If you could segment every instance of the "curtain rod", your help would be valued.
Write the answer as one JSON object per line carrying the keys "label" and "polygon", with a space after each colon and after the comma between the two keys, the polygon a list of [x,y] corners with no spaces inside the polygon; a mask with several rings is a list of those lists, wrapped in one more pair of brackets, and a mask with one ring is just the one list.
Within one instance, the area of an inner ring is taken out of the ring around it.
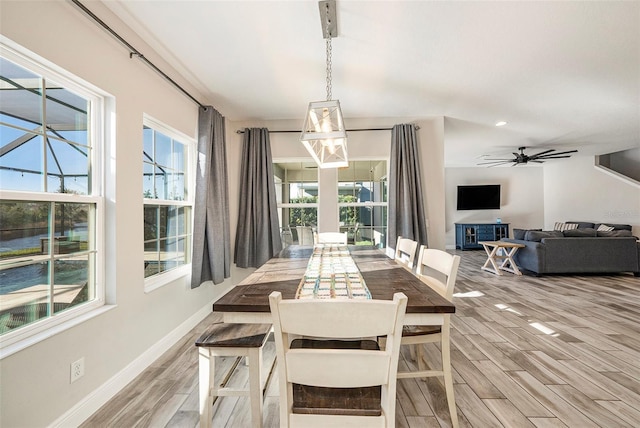
{"label": "curtain rod", "polygon": [[[345,130],[348,132],[365,131],[385,131],[392,130],[392,128],[364,128],[360,129],[349,129]],[[272,133],[300,133],[303,131],[297,130],[276,130],[274,131],[270,130],[267,132]],[[238,134],[243,134],[245,130],[236,130],[237,135]],[[419,126],[415,126],[416,130],[418,130],[421,128]]]}
{"label": "curtain rod", "polygon": [[110,33],[110,34],[130,50],[129,55],[130,59],[135,56],[144,62],[171,84],[198,105],[203,108],[206,107],[195,98],[171,78],[150,61],[139,51],[135,48],[93,13],[78,0],[70,0],[87,15]]}

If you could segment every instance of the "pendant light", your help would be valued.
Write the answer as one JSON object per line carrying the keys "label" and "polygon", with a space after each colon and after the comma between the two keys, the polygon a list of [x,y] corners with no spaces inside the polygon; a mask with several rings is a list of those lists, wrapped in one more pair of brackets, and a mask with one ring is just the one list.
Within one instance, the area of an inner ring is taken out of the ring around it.
{"label": "pendant light", "polygon": [[319,1],[319,6],[323,32],[326,43],[326,87],[327,95],[325,101],[310,102],[301,135],[300,139],[302,143],[309,152],[320,168],[335,168],[348,166],[347,151],[347,136],[339,100],[332,100],[331,86],[332,82],[331,68],[332,64],[331,59],[332,50],[331,39],[337,36],[336,5],[335,0]]}

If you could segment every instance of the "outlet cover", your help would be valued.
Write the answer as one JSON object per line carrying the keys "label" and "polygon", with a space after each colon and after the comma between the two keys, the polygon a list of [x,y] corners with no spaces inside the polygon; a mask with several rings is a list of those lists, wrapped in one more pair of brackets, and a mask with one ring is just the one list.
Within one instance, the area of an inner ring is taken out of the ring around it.
{"label": "outlet cover", "polygon": [[70,382],[72,383],[74,382],[84,375],[84,357],[83,357],[78,360],[72,363],[71,362]]}

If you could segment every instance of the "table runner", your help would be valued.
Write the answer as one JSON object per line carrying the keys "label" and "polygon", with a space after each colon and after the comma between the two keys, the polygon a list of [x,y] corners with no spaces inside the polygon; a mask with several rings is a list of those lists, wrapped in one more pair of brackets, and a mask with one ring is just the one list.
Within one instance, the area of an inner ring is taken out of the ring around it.
{"label": "table runner", "polygon": [[363,278],[345,245],[318,244],[314,248],[308,263],[306,272],[297,289],[295,298],[300,299],[307,299],[311,298],[320,299],[352,298],[357,299],[371,299],[371,294]]}

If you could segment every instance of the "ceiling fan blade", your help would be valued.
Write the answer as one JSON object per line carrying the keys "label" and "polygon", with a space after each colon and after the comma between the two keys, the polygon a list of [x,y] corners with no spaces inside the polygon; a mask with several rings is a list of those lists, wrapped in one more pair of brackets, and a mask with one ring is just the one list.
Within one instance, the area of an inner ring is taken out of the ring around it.
{"label": "ceiling fan blade", "polygon": [[500,159],[485,159],[483,160],[490,161],[513,161],[512,159],[508,159],[502,158]]}
{"label": "ceiling fan blade", "polygon": [[478,163],[477,165],[489,165],[489,167],[505,164],[513,162],[512,160],[507,160],[507,161],[489,162]]}
{"label": "ceiling fan blade", "polygon": [[501,159],[495,159],[497,160],[493,160],[486,162],[481,162],[477,164],[479,165],[489,164],[500,163],[508,163],[513,162],[513,160]]}
{"label": "ceiling fan blade", "polygon": [[568,155],[560,156],[555,156],[555,155],[553,156],[547,156],[539,158],[540,159],[548,160],[549,159],[569,158],[572,156]]}
{"label": "ceiling fan blade", "polygon": [[555,149],[550,149],[548,150],[547,150],[540,152],[536,154],[530,155],[530,158],[533,158],[541,156],[551,152],[555,151]]}
{"label": "ceiling fan blade", "polygon": [[541,160],[531,160],[528,162],[543,163],[545,162]]}
{"label": "ceiling fan blade", "polygon": [[569,150],[571,151],[566,151],[562,152],[552,153],[546,155],[538,156],[541,157],[547,157],[551,156],[562,155],[570,153],[575,153],[579,151],[577,150]]}

